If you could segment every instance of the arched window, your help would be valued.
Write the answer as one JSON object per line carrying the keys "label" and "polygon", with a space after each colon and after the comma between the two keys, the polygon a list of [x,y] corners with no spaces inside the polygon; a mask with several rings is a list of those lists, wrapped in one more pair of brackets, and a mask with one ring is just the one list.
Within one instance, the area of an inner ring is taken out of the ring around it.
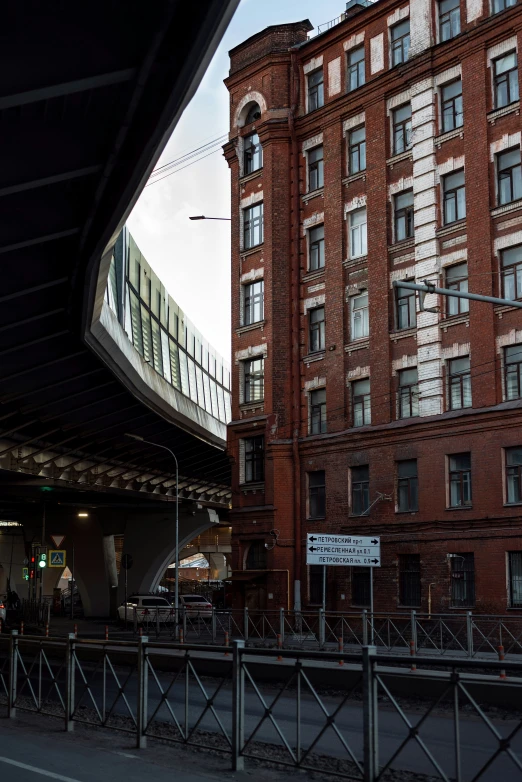
{"label": "arched window", "polygon": [[265,544],[261,541],[253,541],[250,546],[247,554],[246,563],[246,570],[263,570],[267,568],[267,560]]}
{"label": "arched window", "polygon": [[246,117],[245,124],[246,125],[250,124],[260,119],[261,115],[261,111],[260,107],[258,103],[255,102],[251,104]]}

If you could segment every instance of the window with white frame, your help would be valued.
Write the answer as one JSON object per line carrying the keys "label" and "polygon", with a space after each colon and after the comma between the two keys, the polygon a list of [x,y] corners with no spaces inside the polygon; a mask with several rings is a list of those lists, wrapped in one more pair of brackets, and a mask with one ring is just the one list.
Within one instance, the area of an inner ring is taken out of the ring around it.
{"label": "window with white frame", "polygon": [[243,210],[244,240],[244,249],[248,250],[262,243],[263,241],[263,203],[261,202]]}
{"label": "window with white frame", "polygon": [[363,125],[350,131],[348,138],[349,174],[354,175],[366,169],[366,137],[365,126]]}
{"label": "window with white frame", "polygon": [[508,504],[517,504],[522,502],[522,446],[505,449],[506,466],[506,499]]}
{"label": "window with white frame", "polygon": [[260,356],[243,362],[243,379],[244,403],[250,403],[260,401],[264,399],[264,357]]}
{"label": "window with white frame", "polygon": [[463,126],[463,111],[462,82],[461,77],[449,83],[441,86],[441,100],[442,130],[443,134]]}
{"label": "window with white frame", "polygon": [[522,176],[521,155],[520,146],[514,148],[501,153],[497,155],[498,198],[499,205],[503,205],[522,198]]}
{"label": "window with white frame", "polygon": [[368,291],[362,291],[357,295],[350,297],[350,335],[352,340],[362,339],[369,336],[369,320],[368,295]]}
{"label": "window with white frame", "polygon": [[308,91],[308,111],[310,112],[316,110],[324,105],[324,86],[323,69],[321,68],[308,75],[307,83]]}
{"label": "window with white frame", "polygon": [[392,154],[395,155],[403,153],[407,151],[411,148],[412,136],[412,121],[411,104],[408,103],[395,109],[392,115]]}
{"label": "window with white frame", "polygon": [[312,192],[324,186],[324,171],[323,150],[323,146],[321,145],[308,151],[308,191]]}
{"label": "window with white frame", "polygon": [[494,107],[498,109],[511,104],[519,100],[519,87],[518,76],[517,55],[517,51],[512,51],[492,61],[494,89]]}
{"label": "window with white frame", "polygon": [[505,383],[505,395],[507,400],[522,398],[522,344],[516,344],[504,348],[504,361]]}
{"label": "window with white frame", "polygon": [[414,236],[414,199],[413,190],[409,190],[394,196],[393,204],[394,208],[394,233],[395,242],[401,242]]}
{"label": "window with white frame", "polygon": [[371,410],[370,387],[370,379],[367,378],[352,382],[352,398],[353,420],[353,426],[358,427],[371,424]]}
{"label": "window with white frame", "polygon": [[[462,263],[453,265],[447,268],[445,273],[446,281],[446,288],[457,291],[468,292],[468,265],[466,261]],[[448,296],[446,300],[446,312],[447,316],[452,316],[462,314],[469,312],[469,300],[464,298],[460,298]]]}
{"label": "window with white frame", "polygon": [[264,316],[264,280],[260,280],[247,284],[243,286],[243,325],[247,326],[263,320]]}
{"label": "window with white frame", "polygon": [[472,407],[471,373],[470,370],[470,356],[465,356],[450,360],[448,366],[449,406],[451,410],[455,410]]}
{"label": "window with white frame", "polygon": [[310,413],[310,434],[320,434],[326,432],[326,388],[311,391],[309,395]]}
{"label": "window with white frame", "polygon": [[465,176],[464,169],[444,176],[443,181],[443,209],[444,225],[448,225],[455,222],[465,219],[466,215]]}
{"label": "window with white frame", "polygon": [[367,213],[366,208],[360,208],[349,213],[349,234],[350,258],[362,257],[367,255]]}
{"label": "window with white frame", "polygon": [[416,295],[414,290],[402,287],[396,287],[396,309],[397,329],[404,329],[416,327]]}
{"label": "window with white frame", "polygon": [[248,175],[262,168],[263,162],[262,153],[262,149],[259,138],[256,132],[245,137],[244,142],[244,176]]}
{"label": "window with white frame", "polygon": [[309,252],[309,271],[315,271],[324,268],[325,264],[325,248],[324,225],[321,225],[308,230]]}
{"label": "window with white frame", "polygon": [[312,353],[322,351],[325,349],[325,310],[324,306],[322,306],[309,310],[309,352]]}
{"label": "window with white frame", "polygon": [[353,91],[361,86],[365,84],[365,54],[364,45],[348,52],[347,58],[348,62],[348,83],[347,87],[349,92]]}
{"label": "window with white frame", "polygon": [[501,252],[501,268],[502,294],[505,299],[516,300],[522,299],[522,245],[518,245],[513,247],[506,249]]}
{"label": "window with white frame", "polygon": [[391,27],[390,32],[391,62],[392,68],[407,61],[409,53],[410,43],[410,20],[408,18]]}
{"label": "window with white frame", "polygon": [[439,38],[441,42],[450,40],[460,33],[461,26],[460,21],[460,0],[439,0]]}
{"label": "window with white frame", "polygon": [[491,0],[491,14],[493,15],[501,12],[509,8],[514,6],[518,0]]}
{"label": "window with white frame", "polygon": [[398,392],[399,400],[399,418],[402,419],[419,416],[419,397],[418,374],[417,368],[410,368],[399,371],[399,388]]}

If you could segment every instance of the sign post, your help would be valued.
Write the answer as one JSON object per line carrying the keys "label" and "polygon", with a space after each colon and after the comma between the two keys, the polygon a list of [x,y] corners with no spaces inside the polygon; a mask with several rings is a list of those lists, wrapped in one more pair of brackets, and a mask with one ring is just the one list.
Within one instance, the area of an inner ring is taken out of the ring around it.
{"label": "sign post", "polygon": [[125,552],[122,557],[121,563],[123,568],[125,572],[124,589],[125,613],[125,629],[127,629],[128,593],[128,570],[132,567],[133,563],[133,559],[131,555]]}

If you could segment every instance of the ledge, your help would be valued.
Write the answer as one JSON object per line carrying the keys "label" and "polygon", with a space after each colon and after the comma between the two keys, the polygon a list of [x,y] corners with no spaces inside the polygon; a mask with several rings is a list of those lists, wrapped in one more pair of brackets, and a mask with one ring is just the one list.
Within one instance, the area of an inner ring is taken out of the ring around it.
{"label": "ledge", "polygon": [[487,120],[489,124],[495,124],[496,120],[504,116],[514,113],[519,114],[520,112],[520,101],[517,101],[509,105],[493,111],[487,114]]}
{"label": "ledge", "polygon": [[520,199],[505,205],[495,207],[490,210],[491,217],[495,217],[503,214],[522,209],[522,201]]}
{"label": "ledge", "polygon": [[367,264],[368,260],[368,254],[355,258],[349,258],[341,262],[344,268],[350,268],[358,266],[362,264]]}
{"label": "ledge", "polygon": [[304,363],[308,365],[311,363],[319,361],[325,359],[325,350],[315,352],[314,353],[308,354],[302,358]]}
{"label": "ledge", "polygon": [[306,203],[311,200],[317,197],[322,196],[324,197],[324,187],[323,187],[313,191],[309,192],[302,195],[301,198],[304,203]]}
{"label": "ledge", "polygon": [[411,248],[415,246],[415,238],[413,237],[393,244],[388,246],[388,252],[400,252],[403,250]]}
{"label": "ledge", "polygon": [[342,185],[347,186],[353,182],[361,180],[364,181],[366,180],[366,169],[363,171],[346,177],[342,179]]}
{"label": "ledge", "polygon": [[263,329],[266,324],[266,320],[262,320],[252,324],[235,329],[235,333],[238,335],[259,329],[263,330]]}
{"label": "ledge", "polygon": [[517,311],[520,312],[520,308],[518,307],[514,307],[505,305],[501,305],[501,306],[494,307],[494,312],[500,320],[502,317],[504,313]]}
{"label": "ledge", "polygon": [[435,146],[440,148],[442,144],[448,141],[458,137],[463,138],[464,134],[463,127],[441,134],[434,139]]}
{"label": "ledge", "polygon": [[263,172],[263,168],[261,168],[257,170],[248,175],[239,178],[239,184],[241,185],[248,182],[253,180],[261,176]]}
{"label": "ledge", "polygon": [[470,323],[469,314],[463,316],[451,316],[444,319],[439,323],[439,327],[442,331],[446,332],[448,328],[457,325],[465,324],[468,328]]}
{"label": "ledge", "polygon": [[392,168],[396,164],[403,161],[408,160],[413,160],[412,150],[411,149],[407,151],[394,156],[386,160],[386,165]]}
{"label": "ledge", "polygon": [[260,244],[247,250],[240,250],[241,261],[245,259],[244,258],[254,254],[264,249],[264,243],[260,243]]}
{"label": "ledge", "polygon": [[461,220],[440,228],[436,230],[436,234],[437,238],[444,237],[451,234],[456,233],[461,233],[466,231],[466,220]]}
{"label": "ledge", "polygon": [[242,493],[246,493],[250,492],[254,493],[258,492],[264,493],[265,489],[265,485],[263,481],[259,483],[246,483],[240,484],[239,489]]}
{"label": "ledge", "polygon": [[359,341],[354,341],[344,346],[344,351],[349,355],[353,352],[369,348],[369,338],[364,338]]}
{"label": "ledge", "polygon": [[416,341],[417,335],[417,327],[413,327],[415,328],[406,329],[390,332],[390,340],[397,342],[399,340],[412,336]]}
{"label": "ledge", "polygon": [[322,269],[311,271],[313,272],[308,272],[303,276],[301,278],[300,282],[303,284],[319,279],[324,276],[325,272],[324,266]]}

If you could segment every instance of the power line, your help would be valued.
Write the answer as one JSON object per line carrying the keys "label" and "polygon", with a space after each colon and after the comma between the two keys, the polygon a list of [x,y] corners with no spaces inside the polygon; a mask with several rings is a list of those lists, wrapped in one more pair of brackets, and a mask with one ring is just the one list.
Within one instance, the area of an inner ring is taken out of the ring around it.
{"label": "power line", "polygon": [[208,146],[210,146],[220,140],[228,137],[228,134],[225,133],[218,137],[212,139],[208,142],[192,150],[189,150],[180,157],[175,159],[155,168],[152,173],[151,176],[159,172],[163,169],[169,166],[198,151],[203,149]]}
{"label": "power line", "polygon": [[162,177],[148,183],[145,187],[148,187],[159,182],[173,174],[177,173],[194,164],[213,154],[221,150],[219,146],[218,148],[212,151],[207,154],[202,156],[182,167],[169,172]]}

